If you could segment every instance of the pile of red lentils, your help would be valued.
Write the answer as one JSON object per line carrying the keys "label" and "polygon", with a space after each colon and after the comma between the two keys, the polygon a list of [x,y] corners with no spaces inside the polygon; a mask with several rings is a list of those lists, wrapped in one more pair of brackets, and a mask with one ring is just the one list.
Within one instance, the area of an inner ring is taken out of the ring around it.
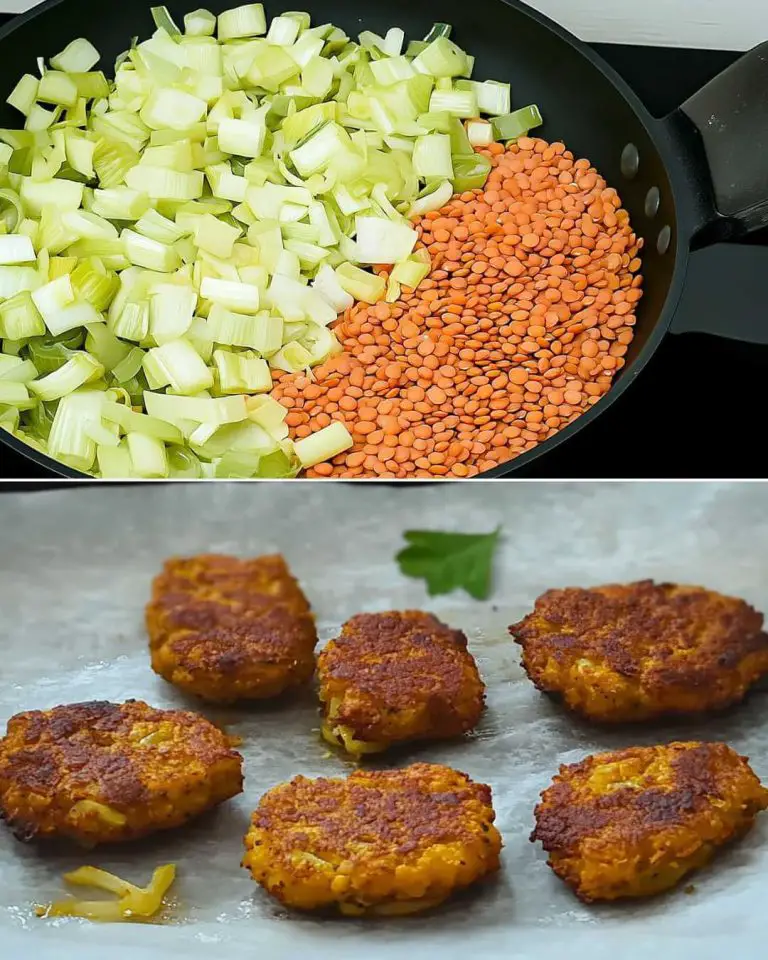
{"label": "pile of red lentils", "polygon": [[489,470],[530,450],[577,418],[607,392],[632,340],[637,304],[641,297],[641,239],[634,234],[618,195],[585,160],[576,160],[563,144],[525,137],[508,147],[493,143],[486,151],[495,164],[484,189],[456,195],[444,209],[427,214],[414,223],[433,263],[429,276],[414,290],[404,289],[396,303],[356,304],[334,326],[345,351],[313,370],[313,376],[283,375],[271,394],[289,409],[287,421],[294,439],[305,436],[339,419],[354,437],[354,448],[305,472],[308,477],[377,478],[466,478]]}

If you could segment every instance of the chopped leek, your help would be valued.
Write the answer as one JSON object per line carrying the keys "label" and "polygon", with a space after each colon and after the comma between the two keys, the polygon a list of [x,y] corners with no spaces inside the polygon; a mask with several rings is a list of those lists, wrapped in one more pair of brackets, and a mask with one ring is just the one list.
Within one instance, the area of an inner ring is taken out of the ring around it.
{"label": "chopped leek", "polygon": [[513,140],[526,135],[529,131],[542,125],[543,120],[538,107],[535,105],[531,105],[502,116],[495,116],[490,119],[496,139],[505,141]]}
{"label": "chopped leek", "polygon": [[295,441],[294,448],[297,457],[304,468],[310,467],[330,459],[353,446],[354,440],[342,422],[336,421],[328,426],[302,439]]}
{"label": "chopped leek", "polygon": [[416,230],[404,223],[397,223],[383,218],[358,215],[356,219],[357,247],[357,259],[362,264],[385,263],[396,263],[407,258],[412,251],[418,238]]}

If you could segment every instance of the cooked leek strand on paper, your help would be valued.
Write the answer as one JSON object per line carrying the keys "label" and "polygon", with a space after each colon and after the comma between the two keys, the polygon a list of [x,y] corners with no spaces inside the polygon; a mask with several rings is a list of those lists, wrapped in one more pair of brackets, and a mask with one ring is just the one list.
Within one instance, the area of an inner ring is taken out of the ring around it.
{"label": "cooked leek strand on paper", "polygon": [[[347,450],[353,440],[340,422],[293,446],[282,416],[258,419],[275,374],[308,371],[342,350],[330,325],[356,301],[397,300],[402,286],[415,287],[430,270],[408,217],[440,209],[455,192],[483,187],[490,168],[489,158],[474,152],[495,137],[516,138],[541,121],[535,106],[512,112],[509,84],[472,80],[474,61],[450,37],[450,25],[437,24],[423,41],[408,42],[396,26],[382,36],[366,30],[354,41],[333,24],[312,25],[309,14],[291,11],[267,21],[262,4],[247,4],[215,16],[203,8],[189,13],[178,26],[164,6],[151,9],[156,31],[118,57],[111,80],[99,67],[100,54],[84,37],[71,41],[61,52],[22,77],[6,98],[24,121],[20,129],[0,131],[0,334],[3,356],[18,362],[0,369],[0,426],[72,468],[105,477],[290,477],[309,464]],[[375,269],[392,264],[388,277]]]}
{"label": "cooked leek strand on paper", "polygon": [[145,887],[138,887],[116,876],[98,868],[86,866],[64,875],[64,880],[71,885],[90,887],[114,894],[116,898],[90,901],[71,898],[35,908],[39,917],[78,917],[105,922],[139,921],[152,918],[163,908],[165,896],[175,879],[176,872],[175,865],[167,864],[156,869],[149,884]]}

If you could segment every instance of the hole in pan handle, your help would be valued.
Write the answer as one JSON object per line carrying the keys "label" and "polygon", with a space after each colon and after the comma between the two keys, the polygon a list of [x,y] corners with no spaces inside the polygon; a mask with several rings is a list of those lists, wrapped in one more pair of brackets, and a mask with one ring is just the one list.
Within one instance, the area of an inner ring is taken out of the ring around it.
{"label": "hole in pan handle", "polygon": [[[753,48],[689,99],[667,119],[670,131],[674,130],[684,158],[685,172],[694,200],[692,254],[689,264],[688,280],[671,328],[673,333],[700,332],[757,344],[768,344],[768,325],[763,310],[768,272],[768,246],[742,246],[709,248],[714,244],[741,239],[768,226],[768,41]],[[733,286],[737,286],[738,298],[735,302]]]}

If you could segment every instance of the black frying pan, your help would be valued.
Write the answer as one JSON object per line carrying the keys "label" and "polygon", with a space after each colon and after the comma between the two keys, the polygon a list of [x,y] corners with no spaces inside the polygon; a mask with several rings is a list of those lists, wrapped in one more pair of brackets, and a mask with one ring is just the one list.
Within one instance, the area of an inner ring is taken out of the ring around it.
{"label": "black frying pan", "polygon": [[[655,119],[617,74],[586,45],[547,18],[517,0],[391,0],[356,4],[335,0],[303,0],[294,5],[311,13],[314,23],[332,21],[354,36],[363,28],[381,32],[400,25],[411,39],[424,36],[434,21],[453,23],[455,40],[477,58],[475,77],[511,81],[515,105],[538,102],[545,118],[544,137],[563,140],[578,155],[588,157],[620,194],[636,231],[646,240],[643,264],[645,295],[640,305],[635,336],[622,371],[608,395],[576,421],[528,453],[483,475],[487,478],[508,476],[585,428],[633,383],[673,325],[691,248],[736,238],[768,224],[768,43],[755,48],[668,117]],[[153,29],[148,0],[109,3],[102,0],[49,0],[0,30],[0,91],[10,91],[23,72],[34,72],[36,56],[50,57],[76,36],[85,36],[101,51],[106,71],[135,35],[147,37]],[[44,456],[0,430],[0,440],[61,476],[80,475]],[[701,329],[727,337],[742,336],[733,316],[701,317]],[[197,3],[172,0],[166,5],[179,19]],[[3,104],[0,119],[2,126],[18,126],[18,114]],[[208,5],[215,13],[237,4],[237,0],[214,0]],[[280,12],[281,4],[267,6],[270,16]]]}

